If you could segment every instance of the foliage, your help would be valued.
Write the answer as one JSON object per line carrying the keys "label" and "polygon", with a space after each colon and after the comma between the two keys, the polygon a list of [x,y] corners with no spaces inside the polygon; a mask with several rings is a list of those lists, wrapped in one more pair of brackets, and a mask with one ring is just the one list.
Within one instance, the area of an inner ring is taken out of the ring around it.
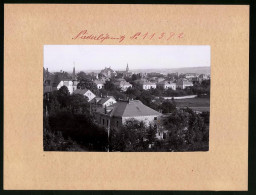
{"label": "foliage", "polygon": [[[75,94],[71,95],[67,92],[65,86],[59,90],[51,93],[48,100],[44,100],[44,110],[48,109],[48,116],[44,115],[44,129],[49,132],[47,139],[47,144],[49,144],[53,147],[49,150],[59,150],[61,147],[66,148],[59,143],[66,142],[65,140],[69,140],[71,142],[76,143],[83,147],[87,148],[88,150],[99,151],[106,151],[107,145],[107,134],[105,129],[99,127],[95,124],[92,116],[90,113],[90,105],[85,97],[82,95]],[[73,145],[71,143],[70,147]]]}
{"label": "foliage", "polygon": [[97,85],[91,80],[87,78],[83,78],[85,79],[81,79],[79,83],[77,84],[77,88],[80,89],[88,89],[92,91],[93,93],[97,93],[98,92],[97,87]]}
{"label": "foliage", "polygon": [[118,131],[116,130],[111,130],[110,137],[110,151],[121,151],[132,152],[147,151],[149,148],[149,144],[152,144],[155,140],[156,129],[155,128],[151,126],[147,127],[144,122],[133,119],[129,119],[131,120],[127,120],[125,124]]}
{"label": "foliage", "polygon": [[[169,150],[178,151],[194,151],[196,147],[198,151],[199,150],[202,150],[200,151],[208,150],[209,132],[209,128],[207,128],[207,124],[204,122],[204,118],[192,111],[191,109],[187,108],[188,109],[181,110],[177,110],[170,114],[170,116],[166,119],[164,124],[167,130],[168,128],[169,132],[169,136],[167,142],[168,142],[167,147],[168,145]],[[201,145],[201,148],[198,147]]]}
{"label": "foliage", "polygon": [[43,137],[43,141],[44,151],[87,151],[87,148],[83,147],[76,142],[69,138],[64,138],[61,132],[52,132],[45,128],[44,131]]}
{"label": "foliage", "polygon": [[111,91],[115,90],[115,86],[112,80],[108,81],[106,81],[104,86],[105,90]]}
{"label": "foliage", "polygon": [[167,101],[163,101],[160,107],[160,108],[162,111],[162,113],[170,113],[176,110],[176,105],[174,101],[166,100]]}

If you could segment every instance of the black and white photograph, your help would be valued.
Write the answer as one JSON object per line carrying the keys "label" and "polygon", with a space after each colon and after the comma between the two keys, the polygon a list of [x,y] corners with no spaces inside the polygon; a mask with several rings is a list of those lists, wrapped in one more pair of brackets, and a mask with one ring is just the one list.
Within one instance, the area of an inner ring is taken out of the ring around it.
{"label": "black and white photograph", "polygon": [[211,50],[209,45],[44,45],[43,90],[43,151],[60,151],[101,152],[182,152],[209,151],[210,98],[210,88],[211,74],[210,70]]}

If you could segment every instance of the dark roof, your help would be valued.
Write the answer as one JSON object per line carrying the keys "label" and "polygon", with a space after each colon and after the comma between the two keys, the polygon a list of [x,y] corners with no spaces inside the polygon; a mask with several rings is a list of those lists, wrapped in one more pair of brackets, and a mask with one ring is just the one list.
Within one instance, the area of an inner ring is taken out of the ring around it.
{"label": "dark roof", "polygon": [[141,101],[137,100],[132,100],[130,101],[120,101],[112,105],[113,108],[111,112],[110,111],[110,116],[117,117],[130,117],[143,116],[160,115],[162,114],[150,108],[142,103]]}
{"label": "dark roof", "polygon": [[103,104],[108,101],[108,100],[112,98],[112,99],[116,99],[114,97],[110,96],[108,97],[102,98],[99,102],[99,104]]}
{"label": "dark roof", "polygon": [[83,95],[89,90],[87,89],[77,89],[72,93],[76,94],[80,94]]}
{"label": "dark roof", "polygon": [[160,85],[168,85],[175,84],[173,85],[177,84],[171,81],[162,81],[157,83]]}

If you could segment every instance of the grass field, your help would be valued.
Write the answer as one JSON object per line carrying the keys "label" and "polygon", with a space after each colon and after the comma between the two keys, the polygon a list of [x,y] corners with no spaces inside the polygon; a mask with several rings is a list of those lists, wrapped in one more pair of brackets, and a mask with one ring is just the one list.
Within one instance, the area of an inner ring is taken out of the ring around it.
{"label": "grass field", "polygon": [[193,110],[198,111],[210,111],[210,99],[208,98],[192,98],[190,99],[185,99],[175,100],[176,104],[176,106],[180,108],[185,107],[189,107]]}

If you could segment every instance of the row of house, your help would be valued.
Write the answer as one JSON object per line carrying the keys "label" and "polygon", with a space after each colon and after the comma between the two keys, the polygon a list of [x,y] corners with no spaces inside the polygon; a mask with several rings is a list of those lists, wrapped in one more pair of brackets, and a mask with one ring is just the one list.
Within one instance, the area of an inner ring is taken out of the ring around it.
{"label": "row of house", "polygon": [[160,87],[164,89],[170,89],[174,90],[179,89],[185,89],[186,87],[190,87],[194,84],[186,79],[178,79],[177,82],[170,81],[166,80],[161,81],[157,83],[151,82],[145,79],[141,79],[141,80],[134,81],[138,84],[142,86],[142,89],[147,90],[152,89],[156,89],[154,88]]}

